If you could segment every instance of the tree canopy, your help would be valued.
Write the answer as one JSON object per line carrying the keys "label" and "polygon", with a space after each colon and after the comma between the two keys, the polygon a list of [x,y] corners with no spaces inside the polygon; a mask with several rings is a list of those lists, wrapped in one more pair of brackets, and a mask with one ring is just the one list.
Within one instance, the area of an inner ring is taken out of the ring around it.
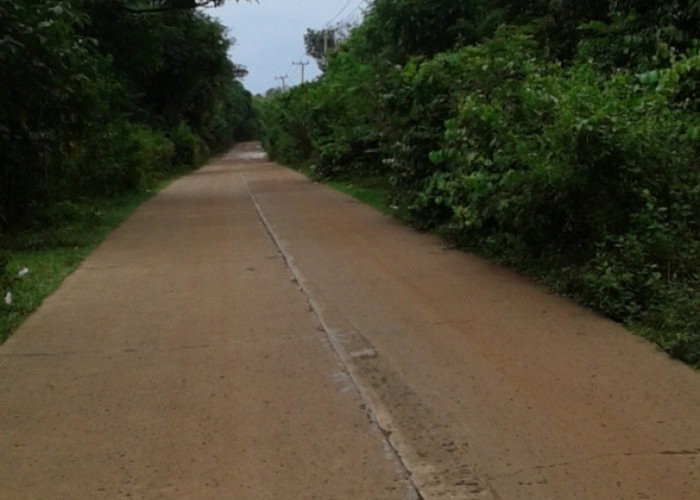
{"label": "tree canopy", "polygon": [[322,72],[327,66],[328,56],[330,52],[339,46],[347,37],[349,26],[338,26],[316,30],[308,29],[304,35],[304,42],[307,55],[314,58]]}
{"label": "tree canopy", "polygon": [[[192,6],[222,2],[167,0],[142,1],[120,0],[0,0],[0,63],[4,69],[0,87],[4,102],[0,110],[0,231],[22,225],[35,214],[57,203],[88,196],[102,196],[144,186],[165,171],[196,166],[212,151],[219,151],[236,139],[248,136],[252,115],[252,97],[238,80],[246,70],[227,59],[231,43],[225,28]],[[154,15],[135,15],[132,10],[145,9]]]}
{"label": "tree canopy", "polygon": [[[204,7],[216,7],[222,5],[227,0],[106,0],[106,1],[119,4],[121,8],[131,13],[159,13],[177,10],[189,10]],[[238,3],[241,0],[233,0]],[[253,0],[244,0],[248,2]]]}

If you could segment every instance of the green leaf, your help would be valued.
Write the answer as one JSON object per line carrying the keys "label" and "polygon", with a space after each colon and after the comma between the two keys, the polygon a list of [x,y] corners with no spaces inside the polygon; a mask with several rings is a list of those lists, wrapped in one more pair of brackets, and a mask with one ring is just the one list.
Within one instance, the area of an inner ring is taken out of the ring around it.
{"label": "green leaf", "polygon": [[637,75],[641,83],[646,84],[654,84],[658,82],[660,78],[660,74],[658,70],[654,70]]}
{"label": "green leaf", "polygon": [[440,165],[444,163],[446,159],[443,150],[438,150],[440,151],[433,151],[429,153],[429,160],[435,165]]}

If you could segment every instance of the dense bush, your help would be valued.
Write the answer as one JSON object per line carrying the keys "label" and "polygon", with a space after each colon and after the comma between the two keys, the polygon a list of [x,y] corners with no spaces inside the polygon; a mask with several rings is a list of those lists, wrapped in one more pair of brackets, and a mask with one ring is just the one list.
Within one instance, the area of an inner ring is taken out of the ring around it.
{"label": "dense bush", "polygon": [[434,0],[429,2],[421,0],[375,0],[367,14],[363,28],[364,48],[366,52],[378,55],[392,63],[405,63],[410,57],[419,55],[430,56],[454,47],[475,42],[488,33],[493,26],[493,19],[489,19],[489,9],[487,3],[481,0],[464,0],[457,2],[450,0]]}
{"label": "dense bush", "polygon": [[174,149],[174,161],[176,165],[181,165],[188,168],[193,168],[200,164],[205,155],[203,150],[204,146],[202,139],[192,132],[189,126],[184,122],[179,122],[170,132],[169,137]]}
{"label": "dense bush", "polygon": [[694,297],[700,253],[698,234],[700,215],[698,142],[689,126],[697,118],[670,105],[667,94],[639,84],[638,75],[619,73],[606,80],[582,63],[565,70],[540,62],[522,39],[511,37],[505,44],[491,42],[456,53],[471,81],[462,98],[456,118],[448,122],[442,148],[430,154],[437,168],[414,194],[413,215],[425,225],[435,225],[458,242],[524,268],[557,269],[546,277],[561,290],[576,296],[615,319],[652,322],[679,330],[699,320],[700,307],[672,326],[662,312],[669,301],[699,305]]}
{"label": "dense bush", "polygon": [[62,158],[71,154],[76,143],[82,139],[107,105],[110,92],[99,75],[106,62],[96,53],[94,41],[77,33],[88,19],[68,1],[30,1],[0,0],[0,31],[4,34],[0,44],[0,64],[4,70],[0,81],[0,93],[3,99],[0,108],[0,227],[13,224],[28,208],[49,202],[62,194],[65,163]]}
{"label": "dense bush", "polygon": [[134,190],[152,185],[172,162],[174,151],[173,144],[161,133],[143,125],[135,124],[125,120],[106,124],[90,138],[78,160],[77,178],[73,182],[82,193],[88,193],[92,196],[110,196]]}
{"label": "dense bush", "polygon": [[372,90],[373,78],[371,67],[360,63],[352,53],[341,51],[331,60],[326,78],[315,84],[309,84],[293,88],[288,92],[274,95],[261,105],[261,119],[263,123],[262,141],[272,158],[292,164],[310,162],[314,171],[322,178],[352,177],[356,174],[379,173],[383,168],[379,152],[378,120],[375,103],[364,98]]}
{"label": "dense bush", "polygon": [[515,266],[617,320],[630,324],[675,356],[697,365],[700,361],[700,192],[699,43],[700,4],[695,0],[633,2],[594,0],[589,2],[500,0],[496,2],[464,2],[449,16],[441,16],[438,3],[416,0],[376,1],[363,22],[328,59],[328,68],[318,82],[263,100],[265,144],[275,157],[296,164],[312,164],[320,177],[363,179],[374,184],[381,175],[394,203],[418,226],[437,230],[459,244]]}

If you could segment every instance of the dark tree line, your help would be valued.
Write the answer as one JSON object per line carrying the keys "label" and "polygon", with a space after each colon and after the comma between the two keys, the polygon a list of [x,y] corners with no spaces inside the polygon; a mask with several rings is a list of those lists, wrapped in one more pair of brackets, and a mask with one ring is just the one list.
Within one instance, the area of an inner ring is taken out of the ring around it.
{"label": "dark tree line", "polygon": [[226,57],[231,43],[225,28],[197,10],[195,5],[222,3],[184,0],[141,1],[137,0],[0,0],[0,99],[0,229],[9,230],[23,225],[36,213],[56,203],[85,197],[106,196],[144,186],[166,173],[198,165],[208,155],[252,134],[252,97],[238,80],[246,71]]}

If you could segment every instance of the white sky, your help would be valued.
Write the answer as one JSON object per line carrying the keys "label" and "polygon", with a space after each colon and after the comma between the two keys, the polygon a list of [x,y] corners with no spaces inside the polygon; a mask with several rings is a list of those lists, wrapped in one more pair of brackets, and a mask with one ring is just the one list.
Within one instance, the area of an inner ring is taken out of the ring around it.
{"label": "white sky", "polygon": [[228,0],[222,7],[206,9],[206,13],[219,21],[229,29],[229,36],[236,39],[236,43],[231,52],[231,57],[234,62],[247,67],[249,74],[243,81],[246,88],[255,94],[261,94],[270,88],[281,86],[281,81],[274,78],[287,75],[287,85],[298,85],[301,80],[301,67],[292,65],[292,61],[311,62],[305,69],[305,80],[309,81],[320,74],[314,60],[306,55],[303,40],[307,28],[319,29],[347,20],[359,18],[367,0],[260,0],[251,2]]}

